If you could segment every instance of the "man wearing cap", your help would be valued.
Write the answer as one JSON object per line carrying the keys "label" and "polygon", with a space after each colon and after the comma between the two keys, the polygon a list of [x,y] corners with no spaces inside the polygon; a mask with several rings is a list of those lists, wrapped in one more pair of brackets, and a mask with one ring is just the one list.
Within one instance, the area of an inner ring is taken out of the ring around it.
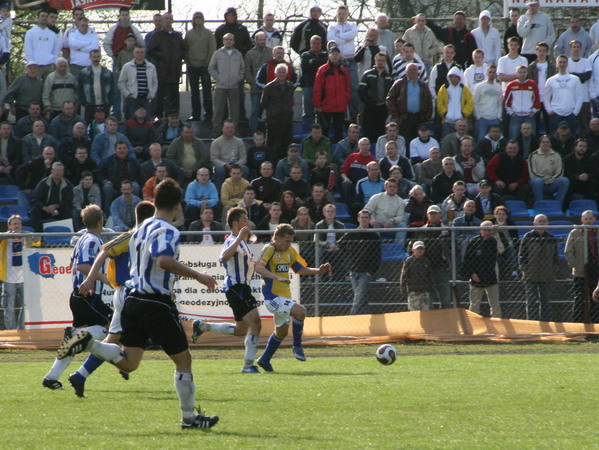
{"label": "man wearing cap", "polygon": [[550,118],[550,131],[555,132],[560,121],[567,121],[575,137],[578,133],[578,115],[581,109],[583,101],[583,96],[581,84],[578,77],[568,73],[568,58],[563,55],[556,57],[556,64],[558,73],[547,80],[545,87],[545,97],[543,101],[546,111]]}
{"label": "man wearing cap", "polygon": [[[335,42],[344,61],[344,64],[349,74],[351,87],[349,109],[350,118],[353,122],[358,113],[359,103],[359,97],[357,91],[359,82],[357,66],[357,62],[353,59],[355,54],[355,45],[354,41],[357,36],[357,25],[349,20],[349,9],[347,5],[340,5],[337,9],[337,22],[329,26],[327,32],[327,40]],[[335,142],[339,141],[341,137],[335,140]]]}
{"label": "man wearing cap", "polygon": [[400,132],[409,144],[417,135],[417,128],[421,123],[430,121],[432,117],[433,107],[433,103],[431,94],[426,83],[418,78],[418,65],[411,63],[407,65],[405,77],[396,81],[388,92],[386,99],[387,110],[395,122],[399,124]]}
{"label": "man wearing cap", "polygon": [[28,114],[29,105],[33,102],[37,102],[40,106],[42,101],[43,83],[37,76],[38,66],[35,61],[29,61],[25,67],[26,72],[15,79],[6,92],[4,99],[4,104],[11,108],[11,112],[15,115],[17,121]]}
{"label": "man wearing cap", "polygon": [[276,166],[275,177],[279,180],[283,182],[290,177],[291,168],[295,166],[300,166],[302,169],[302,178],[307,182],[310,172],[309,167],[306,161],[301,158],[300,153],[300,149],[298,144],[289,144],[287,151],[287,157],[280,159]]}
{"label": "man wearing cap", "polygon": [[[240,52],[243,59],[248,51],[252,48],[253,44],[247,28],[238,22],[237,13],[236,8],[228,7],[224,15],[225,22],[218,27],[215,31],[216,48],[226,47],[224,39],[225,35],[230,34],[233,36],[233,47]],[[246,121],[245,98],[243,75],[238,84],[238,103],[239,120]]]}
{"label": "man wearing cap", "polygon": [[[498,271],[497,260],[499,255],[504,252],[504,247],[501,241],[496,239],[493,235],[494,231],[491,229],[481,229],[479,235],[470,239],[466,251],[463,266],[463,273],[470,281],[470,303],[469,310],[480,315],[480,305],[483,295],[486,293],[490,308],[491,317],[496,318],[501,318],[502,314],[499,300]],[[481,227],[492,227],[493,223],[487,220],[480,223]]]}
{"label": "man wearing cap", "polygon": [[46,219],[61,220],[71,218],[71,212],[73,200],[73,186],[64,176],[65,168],[61,162],[53,162],[50,176],[43,179],[38,183],[33,192],[31,198],[31,224],[35,231],[42,231],[42,225],[41,220]]}
{"label": "man wearing cap", "polygon": [[430,19],[426,19],[426,24],[433,32],[437,38],[445,44],[454,44],[456,53],[455,59],[457,63],[463,67],[466,67],[472,63],[472,53],[477,47],[476,39],[466,27],[466,16],[464,11],[456,11],[453,15],[453,26],[446,27],[442,27],[436,24]]}
{"label": "man wearing cap", "polygon": [[182,34],[172,28],[173,21],[173,17],[172,13],[168,12],[163,15],[163,22],[162,29],[156,32],[152,38],[148,50],[148,55],[155,60],[156,69],[158,77],[158,89],[156,94],[155,113],[157,117],[161,118],[164,112],[179,111],[179,82],[182,72],[182,62],[185,57],[186,49]]}
{"label": "man wearing cap", "polygon": [[324,136],[328,136],[331,125],[334,127],[334,138],[332,143],[336,143],[343,138],[342,134],[344,122],[344,117],[352,97],[352,91],[350,81],[350,75],[345,67],[341,63],[341,50],[337,47],[332,47],[329,52],[329,61],[318,69],[316,74],[312,101],[315,111],[319,114],[322,124]]}
{"label": "man wearing cap", "polygon": [[80,72],[91,64],[90,53],[93,50],[98,50],[100,47],[99,39],[95,30],[89,27],[89,20],[84,17],[76,22],[76,29],[67,33],[66,46],[68,48],[70,63],[70,71],[77,79]]}
{"label": "man wearing cap", "polygon": [[489,220],[493,218],[494,211],[497,206],[505,205],[505,203],[501,196],[492,192],[492,184],[488,179],[484,179],[479,182],[478,190],[479,192],[474,199],[476,207],[475,216],[481,220]]}
{"label": "man wearing cap", "polygon": [[427,256],[425,256],[425,244],[421,241],[415,241],[412,246],[412,253],[402,265],[400,280],[400,287],[402,292],[407,298],[409,311],[428,310],[432,308],[430,291],[432,283],[433,276],[431,264]]}
{"label": "man wearing cap", "polygon": [[204,120],[209,123],[212,121],[213,115],[212,92],[211,79],[208,70],[208,66],[211,58],[216,49],[216,42],[213,32],[204,26],[204,14],[198,11],[193,14],[192,23],[192,27],[185,35],[186,52],[185,57],[188,78],[190,86],[192,109],[192,116],[189,120],[198,121],[202,120],[201,112],[202,110],[202,104],[200,100],[200,80],[202,85],[202,97],[204,109]]}
{"label": "man wearing cap", "polygon": [[41,8],[38,12],[38,23],[28,30],[25,35],[24,46],[25,61],[36,61],[38,65],[38,70],[37,75],[40,79],[44,79],[47,74],[51,73],[54,69],[54,64],[59,56],[62,45],[60,36],[48,28],[48,12]]}
{"label": "man wearing cap", "polygon": [[570,129],[569,125],[567,121],[560,121],[558,125],[557,129],[554,134],[551,135],[551,148],[560,154],[564,158],[568,155],[573,151],[576,138],[572,133]]}
{"label": "man wearing cap", "polygon": [[485,57],[484,62],[488,64],[496,64],[501,56],[501,41],[499,33],[492,25],[491,20],[491,13],[487,10],[483,10],[479,15],[479,27],[476,28],[471,32],[475,39],[478,48],[483,50]]}
{"label": "man wearing cap", "polygon": [[447,230],[442,224],[442,215],[440,207],[436,205],[430,205],[427,210],[427,222],[416,235],[416,239],[422,241],[426,248],[427,257],[430,262],[432,275],[432,281],[430,285],[432,298],[440,304],[440,308],[449,308],[453,306],[453,301],[450,289],[450,268],[451,260],[449,234]]}
{"label": "man wearing cap", "polygon": [[555,40],[555,29],[550,16],[543,12],[539,11],[539,0],[530,0],[525,3],[528,8],[527,13],[521,16],[518,21],[517,28],[518,35],[523,38],[522,55],[527,58],[530,64],[536,59],[535,50],[536,45],[540,42],[545,42],[551,47]]}
{"label": "man wearing cap", "polygon": [[488,163],[486,169],[486,176],[494,185],[493,189],[496,194],[502,195],[506,194],[512,196],[521,201],[528,202],[529,192],[528,180],[529,182],[528,166],[526,161],[519,153],[519,144],[516,140],[511,140],[506,143],[505,151],[495,154]]}
{"label": "man wearing cap", "polygon": [[314,3],[309,10],[309,18],[303,22],[300,23],[293,31],[290,41],[290,46],[296,53],[300,55],[309,50],[312,36],[319,36],[323,44],[327,39],[327,26],[320,20],[319,20],[322,14],[322,10],[320,6]]}

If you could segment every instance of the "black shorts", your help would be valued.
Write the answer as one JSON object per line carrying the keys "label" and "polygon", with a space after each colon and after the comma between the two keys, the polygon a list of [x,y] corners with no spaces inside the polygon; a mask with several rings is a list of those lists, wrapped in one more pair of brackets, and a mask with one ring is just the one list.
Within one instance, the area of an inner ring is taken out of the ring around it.
{"label": "black shorts", "polygon": [[170,296],[155,294],[142,294],[134,292],[126,297],[122,312],[121,323],[123,331],[120,341],[123,346],[145,348],[148,338],[152,339],[153,344],[160,345],[167,355],[171,355],[179,353],[189,348],[187,336],[180,322],[177,308]]}
{"label": "black shorts", "polygon": [[69,305],[73,315],[73,327],[80,327],[84,325],[90,326],[97,325],[106,326],[110,323],[113,313],[113,311],[110,306],[103,302],[101,295],[94,295],[87,297],[82,297],[79,293],[73,292],[71,293]]}
{"label": "black shorts", "polygon": [[258,303],[252,294],[251,287],[246,284],[235,284],[228,289],[225,294],[227,301],[233,312],[236,321],[242,321],[245,316],[252,310],[258,307]]}

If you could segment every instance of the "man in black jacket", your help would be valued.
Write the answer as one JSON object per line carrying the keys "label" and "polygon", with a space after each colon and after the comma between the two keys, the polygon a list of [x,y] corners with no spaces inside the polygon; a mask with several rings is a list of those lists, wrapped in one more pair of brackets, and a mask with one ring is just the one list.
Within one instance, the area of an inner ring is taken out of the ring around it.
{"label": "man in black jacket", "polygon": [[64,165],[59,161],[52,163],[51,175],[41,180],[36,187],[32,195],[32,207],[30,216],[31,224],[35,231],[42,231],[42,220],[46,219],[61,220],[71,218],[71,212],[73,200],[73,186],[64,176]]}
{"label": "man in black jacket", "polygon": [[116,142],[116,153],[103,159],[98,168],[98,177],[101,185],[104,211],[108,211],[113,200],[119,195],[120,191],[121,182],[125,180],[131,180],[135,196],[140,196],[140,187],[137,181],[139,178],[140,165],[136,159],[129,156],[127,144],[123,141]]}
{"label": "man in black jacket", "polygon": [[453,26],[446,27],[442,27],[427,19],[426,25],[431,29],[437,38],[445,44],[454,44],[456,53],[455,61],[463,67],[468,67],[472,62],[472,53],[477,47],[476,41],[474,37],[466,27],[466,17],[464,11],[456,11],[453,15]]}
{"label": "man in black jacket", "polygon": [[578,138],[575,143],[573,151],[563,158],[564,176],[570,180],[569,190],[566,199],[568,205],[573,193],[583,194],[586,199],[599,200],[599,170],[593,159],[587,155],[588,147],[586,139]]}
{"label": "man in black jacket", "polygon": [[207,231],[224,231],[223,225],[219,222],[214,220],[214,213],[213,208],[206,206],[201,209],[199,220],[194,221],[190,224],[189,231],[201,231],[205,232],[204,234],[190,235],[186,238],[188,242],[199,242],[203,245],[211,245],[224,242],[224,235],[220,234],[211,234]]}
{"label": "man in black jacket", "polygon": [[[463,268],[464,275],[470,280],[470,311],[480,315],[480,303],[485,292],[486,292],[490,307],[491,313],[491,317],[501,318],[501,307],[499,301],[499,290],[497,272],[497,263],[498,255],[503,252],[503,244],[493,236],[494,231],[490,229],[481,229],[479,236],[473,237],[469,242],[466,251]],[[493,223],[490,221],[483,221],[480,227],[492,227]]]}
{"label": "man in black jacket", "polygon": [[374,56],[375,65],[374,68],[367,70],[363,75],[358,88],[358,92],[361,100],[364,104],[363,123],[363,134],[373,142],[380,136],[385,135],[385,123],[388,114],[386,104],[386,97],[393,83],[391,76],[387,69],[387,54],[380,52]]}
{"label": "man in black jacket", "polygon": [[322,14],[321,6],[315,5],[310,10],[310,18],[299,24],[294,30],[291,37],[290,44],[291,48],[298,54],[301,55],[311,47],[311,38],[316,35],[320,37],[322,42],[326,42],[327,36],[327,27],[323,22],[319,20]]}
{"label": "man in black jacket", "polygon": [[328,61],[328,54],[322,50],[323,46],[323,39],[320,35],[315,35],[310,38],[310,49],[301,54],[301,70],[300,85],[302,89],[303,105],[303,122],[310,125],[314,123],[315,119],[315,113],[312,101],[313,88],[317,70]]}
{"label": "man in black jacket", "polygon": [[368,301],[368,295],[370,288],[370,284],[380,265],[381,255],[381,248],[379,236],[377,233],[367,231],[370,227],[371,213],[366,210],[361,210],[358,214],[358,228],[362,232],[346,233],[338,240],[338,244],[344,254],[350,273],[350,278],[354,295],[353,302],[350,314],[368,314],[372,312]]}

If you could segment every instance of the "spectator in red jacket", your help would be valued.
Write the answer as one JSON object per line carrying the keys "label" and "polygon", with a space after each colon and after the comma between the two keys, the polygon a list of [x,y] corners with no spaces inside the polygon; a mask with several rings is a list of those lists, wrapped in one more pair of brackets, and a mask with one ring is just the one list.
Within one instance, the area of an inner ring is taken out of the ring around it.
{"label": "spectator in red jacket", "polygon": [[514,140],[510,140],[506,145],[505,151],[497,153],[490,160],[486,168],[486,176],[493,184],[493,191],[497,194],[515,196],[517,200],[528,202],[529,192],[529,175],[527,162],[519,153],[519,146],[518,142]]}
{"label": "spectator in red jacket", "polygon": [[343,201],[348,204],[352,203],[355,196],[355,187],[357,182],[368,175],[367,168],[368,163],[376,160],[370,151],[370,142],[368,138],[364,137],[358,141],[358,152],[350,154],[345,161],[344,165],[340,170],[341,177],[342,181],[341,186]]}
{"label": "spectator in red jacket", "polygon": [[319,115],[322,124],[324,135],[328,137],[330,128],[332,122],[334,127],[334,138],[331,143],[336,143],[342,139],[343,119],[351,99],[350,77],[346,69],[341,64],[341,56],[339,47],[332,47],[329,52],[329,61],[318,69],[315,80],[313,95],[313,103],[315,110]]}

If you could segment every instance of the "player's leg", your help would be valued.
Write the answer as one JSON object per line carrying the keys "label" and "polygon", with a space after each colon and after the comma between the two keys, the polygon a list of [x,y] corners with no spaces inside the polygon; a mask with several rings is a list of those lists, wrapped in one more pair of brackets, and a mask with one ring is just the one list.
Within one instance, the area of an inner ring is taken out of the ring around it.
{"label": "player's leg", "polygon": [[254,362],[259,344],[259,339],[261,328],[261,319],[257,308],[254,308],[243,317],[243,321],[241,322],[246,330],[244,346],[245,344],[244,365],[241,373],[257,373],[258,371],[254,363]]}
{"label": "player's leg", "polygon": [[243,322],[243,318],[250,309],[257,306],[255,300],[251,294],[251,289],[248,285],[240,284],[236,284],[228,289],[225,294],[228,303],[233,311],[236,323],[213,323],[200,320],[195,320],[193,323],[192,342],[195,343],[202,333],[209,331],[217,334],[241,336],[245,336],[247,332],[247,325]]}
{"label": "player's leg", "polygon": [[269,338],[265,349],[263,353],[257,361],[258,365],[268,372],[272,372],[273,368],[270,362],[271,358],[278,349],[283,339],[287,336],[288,332],[289,324],[291,320],[291,311],[296,302],[292,300],[281,296],[265,300],[265,305],[269,312],[273,313],[275,325],[275,332]]}
{"label": "player's leg", "polygon": [[307,361],[303,350],[302,343],[302,338],[306,313],[305,307],[297,303],[295,303],[291,309],[290,313],[293,318],[292,324],[293,326],[292,330],[293,336],[293,352],[295,357],[300,361]]}

